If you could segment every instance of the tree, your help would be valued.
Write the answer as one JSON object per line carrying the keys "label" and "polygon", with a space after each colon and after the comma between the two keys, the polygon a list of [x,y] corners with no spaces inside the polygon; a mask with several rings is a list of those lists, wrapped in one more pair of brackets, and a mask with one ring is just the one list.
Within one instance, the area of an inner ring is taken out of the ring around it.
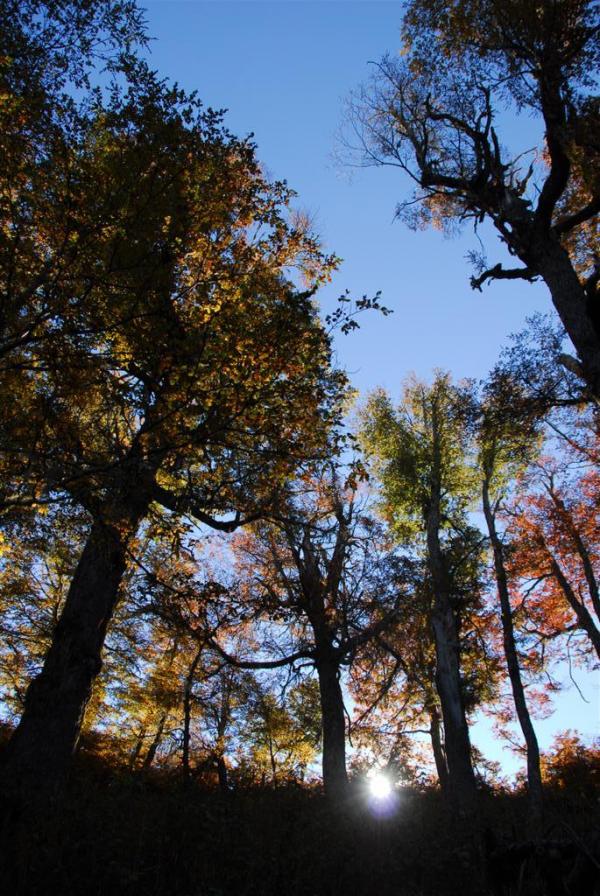
{"label": "tree", "polygon": [[[253,609],[256,620],[265,622],[267,648],[272,655],[281,657],[264,665],[277,666],[303,661],[315,666],[319,687],[322,729],[322,766],[325,791],[336,797],[345,793],[347,785],[346,756],[346,721],[341,677],[343,667],[351,664],[356,651],[389,625],[394,615],[394,601],[383,573],[382,555],[376,529],[369,519],[358,493],[342,487],[337,469],[324,466],[295,481],[284,497],[275,520],[257,522],[234,540],[237,569],[244,606]],[[260,667],[260,660],[250,665]]]}
{"label": "tree", "polygon": [[550,787],[560,790],[567,790],[571,794],[576,794],[586,799],[597,790],[600,782],[600,745],[596,739],[596,743],[585,744],[577,731],[566,730],[557,734],[550,749],[542,755],[542,766],[545,783]]}
{"label": "tree", "polygon": [[23,709],[26,690],[32,676],[38,673],[51,640],[54,627],[60,615],[82,544],[82,518],[51,511],[33,519],[29,518],[20,526],[13,526],[8,533],[5,549],[0,548],[0,684],[4,711],[11,720],[18,718]]}
{"label": "tree", "polygon": [[290,690],[284,703],[255,679],[249,693],[249,698],[240,732],[244,747],[244,753],[251,770],[263,783],[268,779],[273,786],[286,780],[303,779],[308,766],[315,758],[320,735],[318,691],[315,680],[307,679]]}
{"label": "tree", "polygon": [[[19,401],[8,405],[0,449],[7,474],[3,485],[4,507],[10,513],[23,504],[56,503],[85,510],[89,531],[42,671],[29,687],[22,719],[6,751],[4,772],[11,787],[30,793],[59,781],[74,749],[93,683],[100,669],[102,644],[117,604],[132,542],[142,522],[160,505],[175,520],[188,513],[199,523],[227,532],[264,511],[270,497],[301,458],[319,455],[338,412],[344,377],[330,368],[330,340],[319,320],[311,295],[334,263],[322,255],[315,239],[285,214],[291,193],[283,183],[269,184],[261,174],[252,143],[232,137],[222,126],[219,116],[159,82],[142,67],[130,65],[126,87],[113,89],[105,100],[97,93],[76,137],[61,147],[69,161],[67,197],[55,197],[67,217],[72,207],[87,222],[85,249],[52,279],[51,298],[70,313],[50,313],[40,324],[45,334],[11,352],[8,393],[24,390]],[[309,284],[300,292],[288,278],[292,266],[301,268]],[[49,222],[44,212],[37,219],[35,232],[43,239]],[[43,251],[54,258],[52,244]]]}
{"label": "tree", "polygon": [[[56,328],[49,325],[53,318],[69,319],[72,327],[82,327],[81,306],[89,301],[91,289],[74,304],[72,294],[56,286],[73,275],[103,228],[115,223],[115,215],[124,211],[116,195],[113,202],[91,190],[80,149],[90,124],[90,85],[99,67],[116,75],[132,63],[134,49],[145,41],[142,13],[132,0],[100,0],[94,3],[77,0],[2,0],[0,8],[4,25],[0,39],[0,82],[2,90],[0,153],[2,162],[0,180],[0,273],[2,288],[0,311],[0,374],[5,390],[26,361],[25,349],[51,337]],[[101,271],[88,268],[88,286]],[[83,92],[85,100],[77,103],[75,97]]]}
{"label": "tree", "polygon": [[404,761],[410,735],[429,734],[437,776],[442,789],[447,789],[448,771],[441,725],[441,709],[435,682],[435,643],[431,626],[432,598],[426,570],[422,563],[399,564],[396,571],[403,594],[393,624],[364,649],[359,651],[351,669],[351,688],[358,709],[352,726],[353,740],[364,746],[388,767]]}
{"label": "tree", "polygon": [[191,695],[194,704],[200,711],[198,722],[198,735],[200,739],[200,768],[216,768],[219,785],[222,790],[227,790],[229,786],[229,767],[231,760],[231,743],[240,733],[240,727],[243,723],[248,704],[248,698],[252,685],[250,673],[243,673],[229,666],[221,664],[203,675],[198,676],[201,680],[197,683]]}
{"label": "tree", "polygon": [[[394,620],[387,630],[359,651],[351,669],[352,691],[358,710],[352,728],[353,737],[368,746],[374,754],[384,755],[388,765],[403,761],[413,735],[428,735],[439,784],[444,791],[449,791],[448,768],[442,722],[442,711],[436,683],[436,645],[432,621],[435,601],[431,578],[421,550],[413,545],[400,545],[392,563],[387,564],[387,574],[401,594]],[[497,692],[498,663],[489,646],[493,629],[493,615],[482,606],[482,575],[480,549],[473,544],[475,567],[467,560],[468,547],[463,543],[460,552],[455,546],[448,558],[453,571],[454,592],[463,596],[461,611],[461,681],[465,710],[469,714],[495,700]]]}
{"label": "tree", "polygon": [[511,405],[501,387],[502,380],[489,384],[481,411],[478,429],[479,461],[482,485],[482,505],[491,546],[502,628],[504,653],[516,712],[526,745],[527,757],[527,778],[532,822],[536,829],[541,825],[543,796],[539,746],[529,711],[522,674],[515,632],[514,616],[511,598],[511,583],[506,560],[507,553],[510,549],[498,528],[497,516],[510,491],[512,482],[534,456],[539,443],[539,422],[534,418],[515,420],[514,413],[509,417],[507,410]]}
{"label": "tree", "polygon": [[452,384],[448,375],[437,373],[431,387],[412,379],[406,386],[400,406],[396,410],[385,392],[372,393],[363,411],[362,438],[380,482],[382,509],[398,542],[420,544],[426,562],[433,596],[431,620],[436,650],[435,680],[443,715],[449,794],[461,810],[470,813],[475,808],[476,792],[466,712],[465,683],[461,676],[461,660],[465,654],[464,635],[465,610],[469,600],[477,597],[471,566],[481,549],[481,536],[468,526],[467,512],[474,498],[473,470],[468,461],[469,430],[465,404],[469,405],[469,391]]}
{"label": "tree", "polygon": [[[397,166],[418,185],[413,197],[399,205],[399,212],[416,227],[432,223],[447,227],[469,220],[477,225],[488,219],[519,266],[506,268],[501,262],[488,268],[485,258],[478,259],[479,272],[470,282],[479,290],[488,279],[544,280],[556,310],[576,350],[579,359],[564,358],[597,400],[600,395],[600,338],[598,245],[592,229],[600,207],[598,176],[598,99],[592,95],[594,67],[598,60],[598,9],[591,0],[553,0],[536,5],[520,0],[456,0],[413,0],[407,7],[404,22],[405,53],[399,58],[384,57],[373,79],[350,103],[350,123],[360,142],[361,158],[368,164]],[[533,111],[545,129],[541,164],[532,152],[512,156],[496,130],[497,111],[508,101],[518,110]]]}
{"label": "tree", "polygon": [[590,446],[590,456],[582,460],[579,446],[571,447],[560,455],[547,455],[540,458],[523,481],[519,497],[509,509],[509,530],[515,546],[511,564],[514,575],[530,583],[529,611],[532,625],[536,627],[540,638],[551,638],[561,634],[585,634],[580,648],[588,654],[592,649],[600,658],[600,607],[599,592],[600,562],[597,549],[599,476],[597,441]]}
{"label": "tree", "polygon": [[[166,693],[176,691],[176,699],[171,698],[166,709],[173,710],[178,722],[171,740],[180,756],[185,781],[216,774],[222,790],[229,790],[231,769],[235,780],[267,780],[277,783],[281,776],[295,776],[312,760],[321,732],[315,702],[319,688],[305,681],[290,689],[284,686],[279,697],[266,675],[258,676],[262,668],[280,668],[288,663],[239,660],[237,656],[251,651],[257,654],[264,646],[252,623],[258,610],[233,575],[230,556],[225,560],[211,538],[204,544],[191,532],[179,531],[177,547],[169,538],[152,543],[147,556],[139,557],[132,602],[137,612],[152,626],[145,657],[153,657],[141,687],[147,692],[165,663],[165,639],[173,643]],[[161,691],[154,688],[154,717],[162,704]],[[132,694],[134,702],[139,695],[139,687]],[[223,643],[236,657],[224,651]],[[133,706],[135,716],[141,707]]]}

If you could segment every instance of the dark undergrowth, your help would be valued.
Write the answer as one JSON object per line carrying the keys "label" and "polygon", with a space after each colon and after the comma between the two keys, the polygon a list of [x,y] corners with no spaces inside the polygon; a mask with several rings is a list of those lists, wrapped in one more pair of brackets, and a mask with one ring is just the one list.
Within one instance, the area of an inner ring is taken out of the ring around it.
{"label": "dark undergrowth", "polygon": [[[599,892],[593,883],[599,858],[595,833],[599,820],[596,800],[589,794],[548,793],[547,821],[543,832],[528,830],[524,798],[513,794],[481,794],[481,821],[478,832],[450,813],[439,792],[401,791],[386,815],[376,812],[363,787],[357,783],[343,805],[332,806],[319,791],[300,787],[239,789],[228,793],[182,784],[165,776],[117,773],[96,765],[78,767],[60,806],[34,819],[27,814],[12,820],[6,839],[0,892],[8,894],[63,894],[69,896],[307,896],[479,896],[484,893],[530,896],[590,896]],[[581,864],[584,876],[574,873]]]}

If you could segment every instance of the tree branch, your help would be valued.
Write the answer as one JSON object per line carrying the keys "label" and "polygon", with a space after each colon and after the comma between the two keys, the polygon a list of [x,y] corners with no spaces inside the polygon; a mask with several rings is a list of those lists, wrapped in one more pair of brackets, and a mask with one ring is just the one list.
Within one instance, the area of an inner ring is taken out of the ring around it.
{"label": "tree branch", "polygon": [[276,660],[260,660],[254,661],[246,660],[242,660],[229,654],[216,640],[210,638],[209,643],[227,663],[237,668],[244,669],[272,669],[290,665],[300,659],[314,659],[314,651],[304,650],[298,651],[286,657]]}
{"label": "tree branch", "polygon": [[567,233],[579,225],[585,222],[600,212],[600,195],[593,197],[588,204],[578,211],[559,220],[553,228],[554,232],[559,236]]}
{"label": "tree branch", "polygon": [[503,279],[522,279],[532,283],[538,276],[527,267],[523,268],[506,269],[499,263],[492,268],[485,271],[478,277],[471,277],[470,282],[471,288],[479,290],[481,293],[483,284],[488,280]]}
{"label": "tree branch", "polygon": [[243,518],[238,510],[232,520],[218,520],[208,514],[203,510],[191,499],[185,496],[179,497],[154,482],[152,489],[152,499],[170,511],[190,515],[198,521],[218,531],[231,533],[241,526],[260,518],[262,514],[256,513]]}
{"label": "tree branch", "polygon": [[349,638],[344,640],[339,649],[341,655],[346,654],[377,636],[393,623],[397,617],[398,609],[395,607],[378,621],[364,630]]}

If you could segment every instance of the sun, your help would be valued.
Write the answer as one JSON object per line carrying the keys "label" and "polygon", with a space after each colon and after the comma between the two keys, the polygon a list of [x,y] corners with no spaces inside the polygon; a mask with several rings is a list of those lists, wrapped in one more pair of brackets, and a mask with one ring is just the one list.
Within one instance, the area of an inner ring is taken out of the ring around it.
{"label": "sun", "polygon": [[375,799],[382,800],[388,798],[392,792],[392,785],[388,778],[381,774],[375,774],[369,781],[369,786],[371,794]]}

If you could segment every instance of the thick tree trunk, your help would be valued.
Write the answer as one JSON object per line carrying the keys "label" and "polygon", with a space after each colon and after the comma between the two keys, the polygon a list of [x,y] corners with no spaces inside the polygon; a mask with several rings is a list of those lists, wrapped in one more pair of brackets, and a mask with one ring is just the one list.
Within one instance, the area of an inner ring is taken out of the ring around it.
{"label": "thick tree trunk", "polygon": [[448,770],[445,752],[442,742],[441,733],[441,721],[437,707],[433,707],[429,712],[430,724],[430,736],[436,769],[440,785],[442,790],[446,790],[448,786]]}
{"label": "thick tree trunk", "polygon": [[102,666],[101,653],[108,625],[118,600],[119,588],[126,565],[127,547],[135,533],[142,514],[142,509],[135,515],[111,515],[112,522],[95,521],[78,564],[42,670],[28,688],[23,715],[5,751],[3,774],[5,786],[16,799],[28,801],[56,791],[60,788],[77,743],[86,707],[90,697],[93,683]]}
{"label": "thick tree trunk", "polygon": [[335,659],[327,658],[316,662],[319,683],[322,717],[322,748],[323,782],[326,793],[335,797],[342,796],[346,791],[348,783],[345,754],[345,719],[343,697],[339,677],[339,666]]}
{"label": "thick tree trunk", "polygon": [[560,244],[557,238],[550,235],[544,235],[538,241],[534,240],[530,250],[529,265],[539,272],[549,289],[554,306],[577,352],[582,368],[582,373],[592,394],[600,401],[600,334],[598,322],[600,318],[600,309],[596,309],[594,319],[591,304],[566,251]]}
{"label": "thick tree trunk", "polygon": [[471,749],[468,726],[464,704],[460,671],[460,649],[458,623],[452,599],[445,559],[440,545],[439,486],[434,477],[431,503],[426,518],[428,557],[428,565],[434,589],[434,607],[432,617],[436,654],[436,685],[442,709],[445,748],[448,772],[448,792],[457,809],[467,814],[475,812],[477,795],[475,777],[471,759]]}
{"label": "thick tree trunk", "polygon": [[542,821],[543,791],[540,764],[539,746],[527,705],[521,674],[515,638],[507,575],[504,562],[503,547],[496,528],[495,519],[490,504],[488,484],[484,479],[483,488],[483,508],[492,547],[498,594],[500,602],[504,649],[514,702],[521,729],[526,743],[527,759],[527,773],[531,819],[533,824],[539,826]]}
{"label": "thick tree trunk", "polygon": [[439,607],[434,610],[433,624],[436,646],[436,685],[440,700],[443,716],[445,749],[448,769],[447,788],[450,796],[459,810],[469,813],[473,811],[476,801],[476,783],[471,758],[471,746],[463,699],[460,675],[460,657],[456,624],[452,610],[446,607]]}

